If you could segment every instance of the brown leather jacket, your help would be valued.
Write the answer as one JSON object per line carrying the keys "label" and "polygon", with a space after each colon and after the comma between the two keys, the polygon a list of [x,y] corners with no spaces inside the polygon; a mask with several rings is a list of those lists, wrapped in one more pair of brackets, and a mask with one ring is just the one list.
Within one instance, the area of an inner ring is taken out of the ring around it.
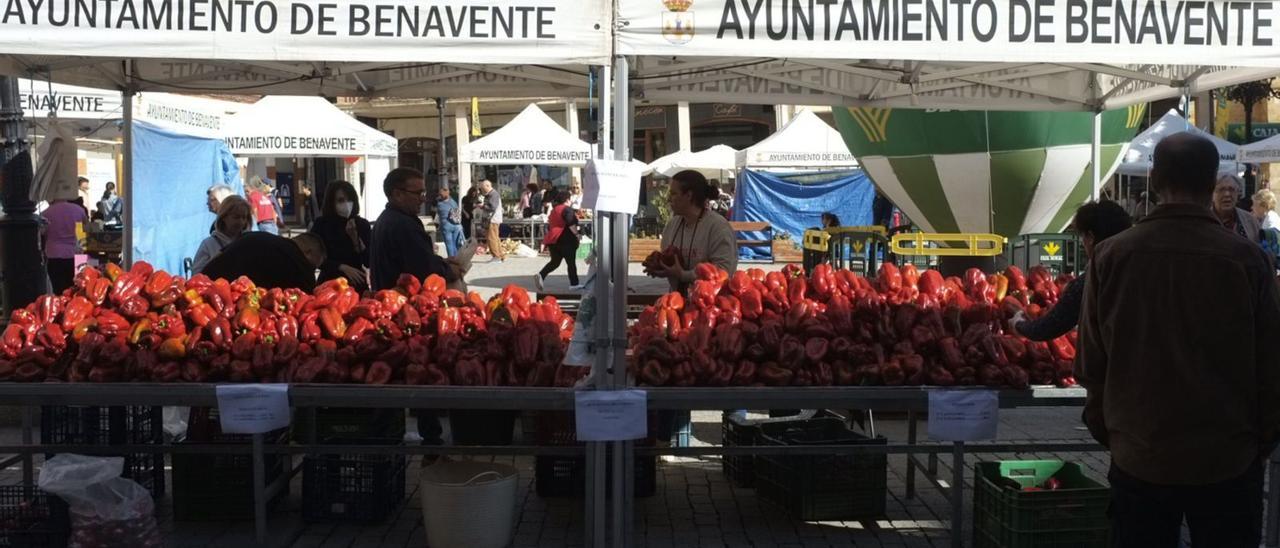
{"label": "brown leather jacket", "polygon": [[1258,245],[1224,228],[1206,207],[1183,204],[1160,205],[1137,225],[1099,245],[1089,266],[1080,324],[1077,378],[1089,390],[1084,419],[1094,437],[1110,448],[1114,464],[1128,474],[1151,483],[1163,485],[1205,485],[1237,477],[1273,447],[1280,435],[1280,293],[1267,259]]}

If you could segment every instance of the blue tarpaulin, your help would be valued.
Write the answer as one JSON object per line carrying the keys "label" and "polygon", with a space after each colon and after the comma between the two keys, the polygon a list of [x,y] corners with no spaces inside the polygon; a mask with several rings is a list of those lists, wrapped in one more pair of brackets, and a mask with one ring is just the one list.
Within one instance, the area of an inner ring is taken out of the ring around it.
{"label": "blue tarpaulin", "polygon": [[207,237],[215,216],[207,210],[206,191],[215,184],[228,184],[239,194],[243,190],[235,158],[222,140],[187,136],[136,121],[133,126],[133,255],[134,259],[147,261],[157,269],[176,274],[183,274],[183,260],[193,256],[202,240]]}
{"label": "blue tarpaulin", "polygon": [[[870,225],[872,221],[872,208],[875,192],[873,184],[862,170],[848,170],[832,172],[783,174],[743,169],[738,178],[732,217],[733,221],[768,222],[776,234],[786,231],[798,245],[802,240],[804,231],[819,226],[822,212],[832,212],[838,216],[842,226]],[[742,257],[748,259],[768,259],[771,255],[771,248],[743,248]],[[761,240],[768,237],[765,233],[740,233],[740,239]]]}

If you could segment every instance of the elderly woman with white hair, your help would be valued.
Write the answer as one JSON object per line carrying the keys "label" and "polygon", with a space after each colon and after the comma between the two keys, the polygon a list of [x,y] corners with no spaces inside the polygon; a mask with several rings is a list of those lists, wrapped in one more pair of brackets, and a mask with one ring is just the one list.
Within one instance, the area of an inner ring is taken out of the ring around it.
{"label": "elderly woman with white hair", "polygon": [[1215,216],[1228,229],[1256,243],[1260,242],[1260,224],[1251,212],[1241,209],[1236,206],[1243,194],[1243,185],[1240,178],[1230,173],[1219,176],[1213,193],[1212,208]]}
{"label": "elderly woman with white hair", "polygon": [[1271,190],[1263,189],[1256,192],[1252,198],[1252,212],[1255,219],[1259,222],[1262,229],[1280,229],[1280,214],[1276,210],[1277,200],[1275,195]]}

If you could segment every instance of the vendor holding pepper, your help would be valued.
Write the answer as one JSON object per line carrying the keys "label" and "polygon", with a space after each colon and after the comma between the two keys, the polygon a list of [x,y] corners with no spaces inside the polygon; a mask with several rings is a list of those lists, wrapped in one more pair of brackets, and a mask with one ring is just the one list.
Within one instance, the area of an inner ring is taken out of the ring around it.
{"label": "vendor holding pepper", "polygon": [[664,229],[661,240],[661,247],[665,250],[674,248],[679,260],[672,263],[667,263],[652,271],[650,275],[668,278],[672,291],[686,292],[695,278],[694,269],[698,264],[709,263],[731,274],[737,269],[737,238],[727,219],[710,211],[708,202],[717,192],[700,172],[687,170],[673,175],[670,185],[669,200],[673,216]]}
{"label": "vendor holding pepper", "polygon": [[[1056,305],[1041,317],[1034,320],[1028,320],[1020,310],[1008,323],[1012,330],[1033,341],[1051,341],[1068,333],[1077,326],[1084,292],[1085,276],[1082,275],[1071,282],[1064,290]],[[1088,202],[1077,210],[1075,217],[1075,230],[1081,237],[1086,257],[1092,259],[1095,245],[1131,227],[1131,219],[1125,209],[1113,201]]]}

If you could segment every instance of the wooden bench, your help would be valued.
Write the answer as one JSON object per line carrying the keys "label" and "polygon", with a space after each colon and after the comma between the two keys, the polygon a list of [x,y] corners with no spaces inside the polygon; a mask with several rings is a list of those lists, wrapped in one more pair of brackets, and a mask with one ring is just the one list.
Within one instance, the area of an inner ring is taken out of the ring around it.
{"label": "wooden bench", "polygon": [[[773,229],[770,223],[764,222],[730,222],[730,226],[734,230],[736,234],[743,232],[765,232],[768,239],[759,240],[741,239],[737,239],[737,245],[740,251],[742,247],[768,247],[772,248],[773,236]],[[771,251],[769,263],[775,260]]]}

